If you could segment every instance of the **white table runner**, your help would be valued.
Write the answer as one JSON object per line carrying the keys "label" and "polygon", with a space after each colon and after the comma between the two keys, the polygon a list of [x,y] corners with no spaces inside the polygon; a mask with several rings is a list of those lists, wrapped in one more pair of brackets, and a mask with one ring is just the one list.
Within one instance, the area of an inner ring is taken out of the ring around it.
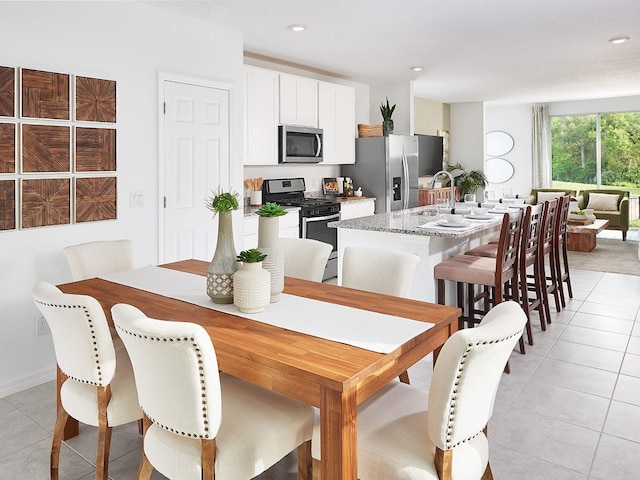
{"label": "white table runner", "polygon": [[279,327],[381,353],[390,353],[408,340],[431,328],[433,324],[349,307],[281,293],[279,302],[269,304],[264,311],[256,314],[246,314],[239,311],[233,304],[227,305],[214,304],[206,294],[206,277],[154,266],[100,276],[105,280],[234,315]]}

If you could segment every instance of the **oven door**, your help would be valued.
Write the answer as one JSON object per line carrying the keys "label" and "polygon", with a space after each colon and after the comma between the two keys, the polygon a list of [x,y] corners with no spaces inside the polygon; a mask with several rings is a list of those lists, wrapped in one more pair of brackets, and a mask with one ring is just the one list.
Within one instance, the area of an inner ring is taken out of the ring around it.
{"label": "oven door", "polygon": [[335,213],[324,216],[314,217],[301,217],[301,237],[317,240],[332,245],[333,249],[329,256],[323,277],[323,281],[332,278],[337,277],[337,265],[338,261],[337,240],[337,229],[328,227],[327,223],[340,220],[340,213]]}
{"label": "oven door", "polygon": [[335,253],[337,250],[337,229],[328,227],[327,223],[337,221],[341,218],[339,213],[338,213],[317,217],[303,217],[301,220],[301,237],[321,241],[332,245]]}

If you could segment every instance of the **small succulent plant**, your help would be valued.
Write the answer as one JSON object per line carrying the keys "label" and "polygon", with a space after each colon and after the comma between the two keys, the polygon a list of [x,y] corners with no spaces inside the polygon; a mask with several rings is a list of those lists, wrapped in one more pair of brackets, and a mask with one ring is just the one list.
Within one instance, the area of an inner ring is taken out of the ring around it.
{"label": "small succulent plant", "polygon": [[257,215],[265,217],[276,217],[285,215],[287,212],[283,207],[278,204],[274,202],[269,202],[264,205],[259,209],[256,212]]}
{"label": "small succulent plant", "polygon": [[240,252],[237,256],[237,261],[245,263],[255,263],[262,262],[267,256],[267,255],[254,248],[254,249],[245,250]]}
{"label": "small succulent plant", "polygon": [[227,212],[239,209],[239,204],[238,199],[240,195],[236,192],[224,192],[219,186],[216,191],[212,191],[212,195],[206,199],[205,206],[215,215],[220,212]]}

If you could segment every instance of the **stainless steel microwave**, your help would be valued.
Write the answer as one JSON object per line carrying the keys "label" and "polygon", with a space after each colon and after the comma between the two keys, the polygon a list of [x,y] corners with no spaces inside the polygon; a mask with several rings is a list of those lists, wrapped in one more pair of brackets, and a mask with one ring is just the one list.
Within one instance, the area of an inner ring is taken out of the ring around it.
{"label": "stainless steel microwave", "polygon": [[279,163],[318,163],[323,161],[323,130],[315,127],[292,126],[288,125],[279,125]]}

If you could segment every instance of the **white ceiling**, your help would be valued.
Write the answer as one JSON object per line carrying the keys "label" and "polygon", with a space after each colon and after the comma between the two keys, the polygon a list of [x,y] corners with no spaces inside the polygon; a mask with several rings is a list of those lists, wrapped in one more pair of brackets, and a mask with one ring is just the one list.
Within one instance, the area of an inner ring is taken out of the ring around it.
{"label": "white ceiling", "polygon": [[[299,0],[215,1],[170,1],[153,3],[172,10],[238,29],[243,32],[245,55],[270,58],[369,85],[383,84],[414,80],[414,95],[447,103],[484,101],[494,103],[531,103],[640,95],[640,0]],[[629,42],[619,45],[608,44],[608,39],[620,35],[632,37]],[[307,24],[308,28],[304,33],[292,33],[286,26],[297,23]],[[415,74],[409,66],[424,65],[424,71]]]}

